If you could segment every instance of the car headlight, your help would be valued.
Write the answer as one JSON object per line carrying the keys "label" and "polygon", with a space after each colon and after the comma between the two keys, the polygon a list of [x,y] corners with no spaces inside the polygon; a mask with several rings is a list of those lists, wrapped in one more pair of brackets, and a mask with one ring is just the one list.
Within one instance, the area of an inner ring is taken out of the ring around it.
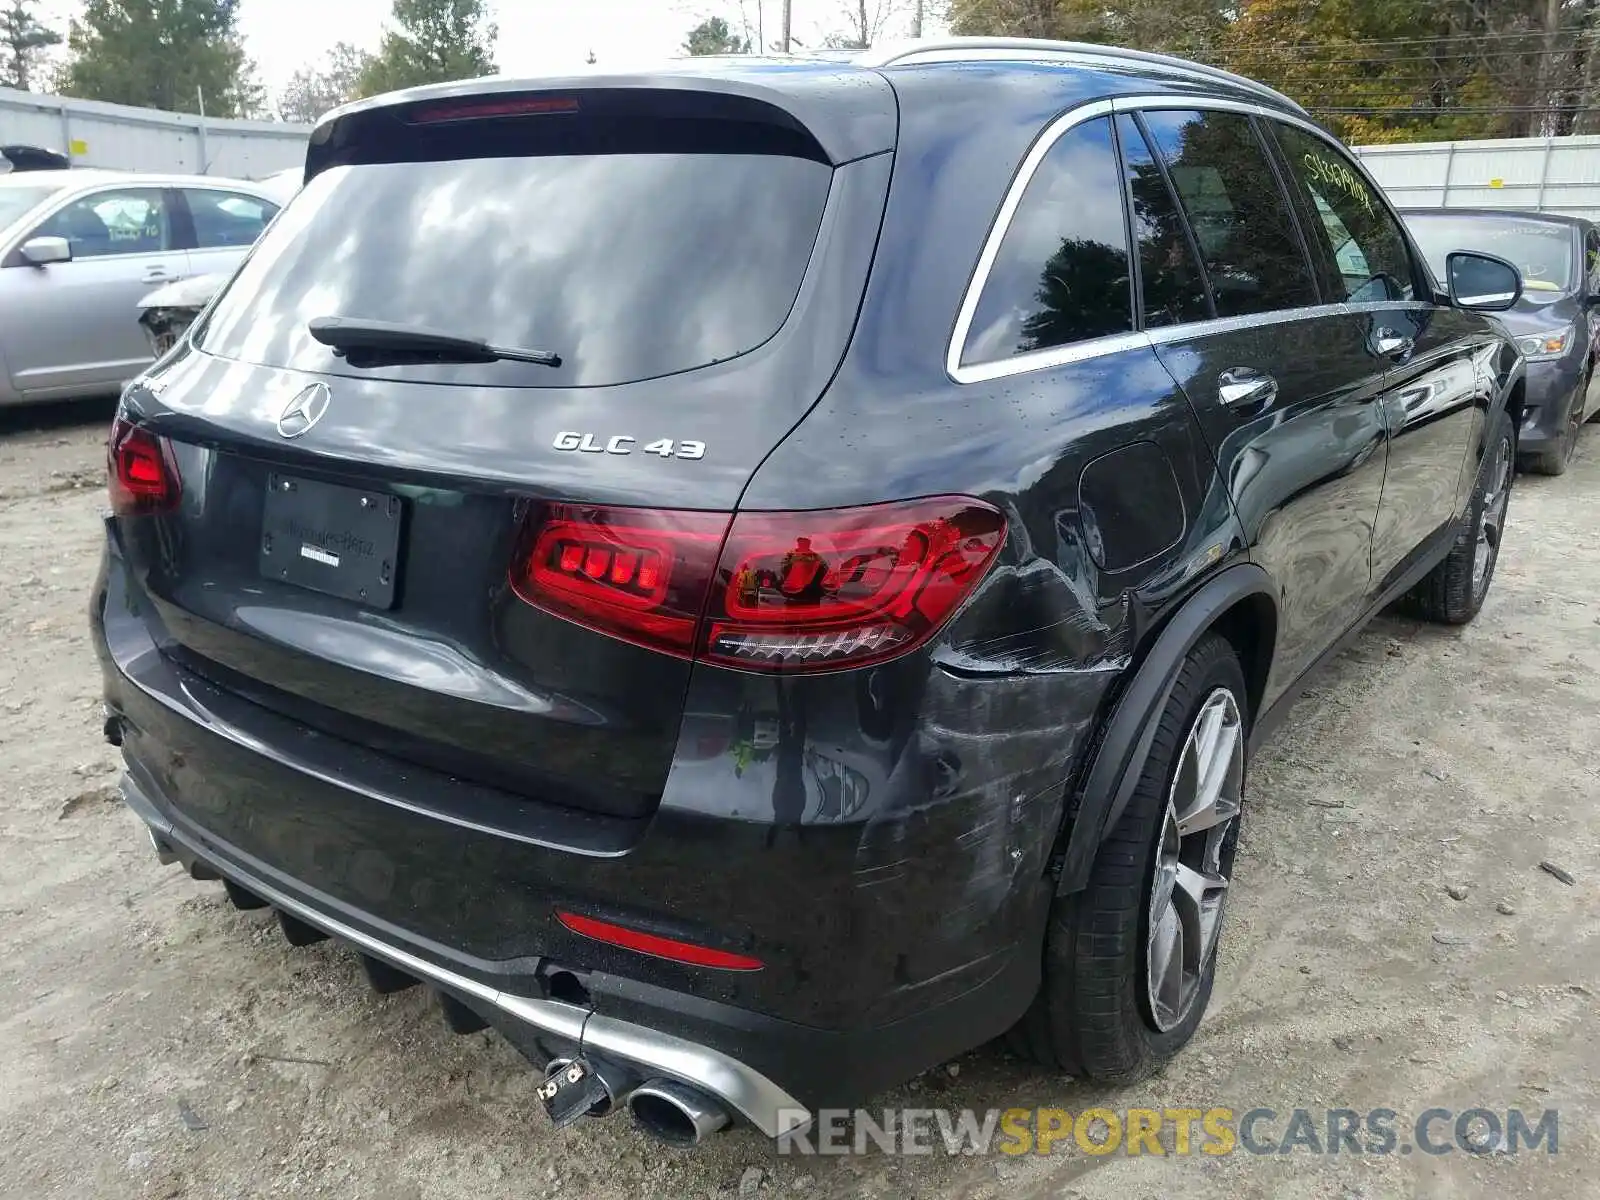
{"label": "car headlight", "polygon": [[1534,361],[1558,358],[1564,354],[1572,343],[1573,328],[1570,326],[1559,329],[1517,337],[1516,342],[1520,352],[1527,360]]}

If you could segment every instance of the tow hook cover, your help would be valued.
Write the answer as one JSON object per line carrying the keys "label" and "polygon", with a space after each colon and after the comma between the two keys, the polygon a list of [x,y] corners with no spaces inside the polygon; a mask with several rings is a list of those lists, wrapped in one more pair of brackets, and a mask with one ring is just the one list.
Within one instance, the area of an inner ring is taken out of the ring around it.
{"label": "tow hook cover", "polygon": [[592,1066],[581,1056],[556,1067],[536,1091],[556,1129],[560,1129],[572,1123],[604,1103],[608,1097],[605,1087]]}

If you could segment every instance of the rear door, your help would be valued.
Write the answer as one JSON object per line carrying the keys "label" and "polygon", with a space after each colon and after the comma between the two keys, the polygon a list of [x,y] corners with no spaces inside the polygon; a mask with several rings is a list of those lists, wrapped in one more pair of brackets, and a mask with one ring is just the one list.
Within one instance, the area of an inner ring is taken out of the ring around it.
{"label": "rear door", "polygon": [[1380,191],[1343,148],[1322,134],[1277,120],[1272,123],[1297,200],[1304,210],[1315,259],[1328,284],[1348,306],[1366,352],[1366,375],[1382,383],[1382,414],[1390,440],[1388,467],[1373,545],[1373,590],[1381,593],[1396,583],[1451,534],[1474,475],[1470,452],[1479,442],[1490,393],[1489,375],[1476,358],[1493,352],[1498,338],[1486,319],[1436,303],[1426,270],[1414,257],[1399,220]]}
{"label": "rear door", "polygon": [[190,275],[229,274],[235,269],[278,211],[278,205],[254,195],[216,188],[187,187],[177,190],[182,204],[180,215]]}
{"label": "rear door", "polygon": [[[1272,576],[1279,590],[1278,644],[1267,703],[1302,672],[1359,617],[1370,586],[1370,547],[1383,478],[1384,436],[1361,335],[1344,310],[1321,293],[1293,213],[1254,120],[1248,113],[1219,100],[1214,107],[1155,108],[1120,118],[1136,213],[1151,229],[1170,230],[1160,251],[1142,246],[1147,323],[1161,359],[1189,396],[1212,445],[1253,557]],[[1194,323],[1180,310],[1173,325],[1149,290],[1152,261],[1180,261],[1192,245],[1202,265],[1215,318]]]}
{"label": "rear door", "polygon": [[6,267],[6,346],[15,385],[26,394],[59,394],[117,386],[139,372],[150,360],[150,349],[138,321],[137,305],[142,296],[163,284],[185,277],[188,260],[176,246],[169,195],[158,188],[103,188],[70,201],[25,236],[65,237],[72,248],[73,260],[40,268],[23,265]]}

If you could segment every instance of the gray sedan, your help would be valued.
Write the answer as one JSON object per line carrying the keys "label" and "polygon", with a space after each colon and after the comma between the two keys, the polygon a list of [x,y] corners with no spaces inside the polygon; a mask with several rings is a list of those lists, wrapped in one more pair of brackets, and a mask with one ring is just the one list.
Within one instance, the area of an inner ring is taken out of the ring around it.
{"label": "gray sedan", "polygon": [[1600,227],[1580,218],[1530,212],[1450,209],[1406,212],[1404,218],[1438,278],[1444,278],[1444,259],[1451,250],[1466,249],[1495,255],[1518,265],[1524,277],[1524,296],[1512,310],[1500,314],[1528,363],[1526,404],[1518,440],[1520,466],[1554,476],[1565,471],[1582,422],[1600,413],[1600,384],[1594,368],[1600,353]]}
{"label": "gray sedan", "polygon": [[243,181],[74,169],[67,171],[14,173],[0,177],[0,405],[113,393],[151,362],[151,348],[137,321],[137,303],[155,287],[194,276],[232,272],[282,204],[272,188]]}

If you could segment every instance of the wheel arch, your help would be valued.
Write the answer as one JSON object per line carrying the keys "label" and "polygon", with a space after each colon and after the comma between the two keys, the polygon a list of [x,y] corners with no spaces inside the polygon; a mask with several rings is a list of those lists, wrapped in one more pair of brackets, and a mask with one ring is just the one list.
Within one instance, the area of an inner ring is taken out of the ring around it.
{"label": "wheel arch", "polygon": [[1278,620],[1275,588],[1265,570],[1253,564],[1242,563],[1223,569],[1204,583],[1164,622],[1106,719],[1092,755],[1079,773],[1070,827],[1065,840],[1056,890],[1064,895],[1084,888],[1100,845],[1122,815],[1148,755],[1158,717],[1191,648],[1210,632],[1219,632],[1235,646],[1246,678],[1250,719],[1260,712],[1275,647]]}

